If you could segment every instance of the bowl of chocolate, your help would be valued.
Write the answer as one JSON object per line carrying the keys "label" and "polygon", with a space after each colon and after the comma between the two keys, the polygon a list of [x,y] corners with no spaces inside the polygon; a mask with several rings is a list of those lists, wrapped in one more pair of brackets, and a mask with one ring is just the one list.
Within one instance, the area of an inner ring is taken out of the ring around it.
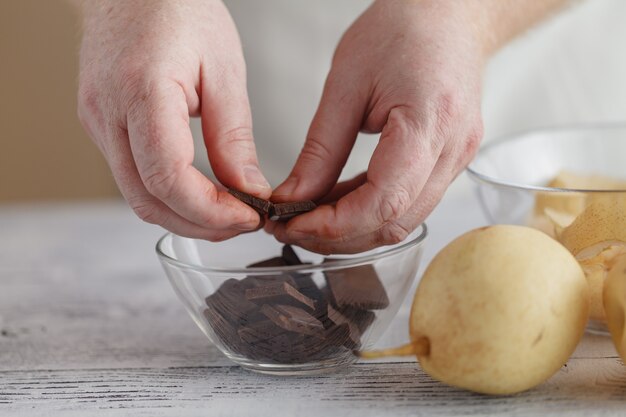
{"label": "bowl of chocolate", "polygon": [[350,365],[357,360],[356,351],[371,348],[386,329],[400,307],[416,277],[427,232],[423,224],[402,242],[358,254],[325,256],[293,246],[284,245],[262,230],[244,234],[222,242],[213,242],[182,237],[171,233],[165,235],[156,243],[157,254],[175,291],[194,321],[215,346],[232,361],[247,369],[267,374],[298,375],[331,371]]}

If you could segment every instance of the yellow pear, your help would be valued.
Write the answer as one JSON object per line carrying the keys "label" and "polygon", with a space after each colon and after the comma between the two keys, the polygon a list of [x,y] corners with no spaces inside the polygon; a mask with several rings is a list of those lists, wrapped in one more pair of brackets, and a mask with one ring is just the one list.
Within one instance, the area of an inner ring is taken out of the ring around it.
{"label": "yellow pear", "polygon": [[603,298],[605,315],[606,313],[607,326],[610,332],[617,351],[624,362],[626,362],[626,334],[625,330],[626,314],[626,256],[622,255],[618,260],[608,274],[604,283]]}
{"label": "yellow pear", "polygon": [[523,391],[541,383],[558,371],[571,355],[583,334],[589,311],[589,289],[582,269],[572,254],[563,246],[545,234],[529,227],[498,225],[471,231],[456,239],[438,253],[426,270],[414,297],[409,326],[411,343],[403,347],[379,352],[363,352],[362,356],[368,358],[401,354],[416,354],[423,370],[444,383],[482,393],[495,394],[509,394]]}

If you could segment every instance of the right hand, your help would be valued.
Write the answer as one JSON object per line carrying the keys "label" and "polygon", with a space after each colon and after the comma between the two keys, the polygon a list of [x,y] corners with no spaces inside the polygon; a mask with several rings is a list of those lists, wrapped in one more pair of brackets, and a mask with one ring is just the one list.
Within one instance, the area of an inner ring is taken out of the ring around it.
{"label": "right hand", "polygon": [[84,127],[105,156],[121,192],[138,216],[147,222],[158,224],[180,235],[211,240],[222,240],[259,227],[260,217],[255,211],[228,194],[223,187],[217,186],[192,166],[194,152],[189,116],[201,116],[205,143],[214,173],[222,184],[263,198],[270,198],[272,190],[259,169],[253,137],[250,109],[246,88],[245,65],[237,32],[228,12],[220,0],[186,0],[182,1],[148,0],[130,2],[110,0],[84,3],[85,21],[81,51],[78,114]]}

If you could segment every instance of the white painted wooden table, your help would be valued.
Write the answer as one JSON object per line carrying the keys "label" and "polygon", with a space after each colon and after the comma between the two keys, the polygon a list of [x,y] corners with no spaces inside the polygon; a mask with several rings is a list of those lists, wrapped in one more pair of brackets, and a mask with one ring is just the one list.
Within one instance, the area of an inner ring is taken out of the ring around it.
{"label": "white painted wooden table", "polygon": [[[182,308],[158,263],[153,247],[162,230],[139,221],[121,201],[57,205],[25,205],[0,207],[0,415],[86,416],[91,415],[313,416],[526,415],[626,415],[626,371],[607,338],[587,336],[567,365],[545,384],[530,391],[511,397],[487,397],[444,386],[425,375],[413,361],[360,363],[340,373],[313,377],[283,378],[255,375],[229,363],[207,340]],[[429,220],[431,233],[425,260],[454,236],[485,222],[475,201],[467,195],[446,198]],[[409,296],[399,315],[380,342],[380,347],[406,342]]]}

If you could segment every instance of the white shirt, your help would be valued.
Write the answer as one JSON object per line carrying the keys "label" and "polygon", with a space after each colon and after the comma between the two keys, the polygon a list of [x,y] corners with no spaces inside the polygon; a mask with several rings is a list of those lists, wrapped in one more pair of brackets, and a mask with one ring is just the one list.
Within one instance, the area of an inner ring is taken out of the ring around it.
{"label": "white shirt", "polygon": [[[626,0],[586,0],[549,19],[512,42],[491,59],[485,73],[483,104],[485,141],[511,133],[532,128],[566,124],[626,120]],[[310,122],[317,107],[334,49],[343,33],[371,2],[364,0],[319,0],[313,1],[275,0],[254,1],[244,0],[225,0],[241,36],[248,72],[248,86],[253,116],[254,132],[261,168],[274,188],[288,175],[302,146]],[[361,134],[341,178],[349,178],[365,170],[378,137]],[[193,121],[192,126],[196,143],[196,164],[205,172],[210,172],[202,140],[199,122]]]}

